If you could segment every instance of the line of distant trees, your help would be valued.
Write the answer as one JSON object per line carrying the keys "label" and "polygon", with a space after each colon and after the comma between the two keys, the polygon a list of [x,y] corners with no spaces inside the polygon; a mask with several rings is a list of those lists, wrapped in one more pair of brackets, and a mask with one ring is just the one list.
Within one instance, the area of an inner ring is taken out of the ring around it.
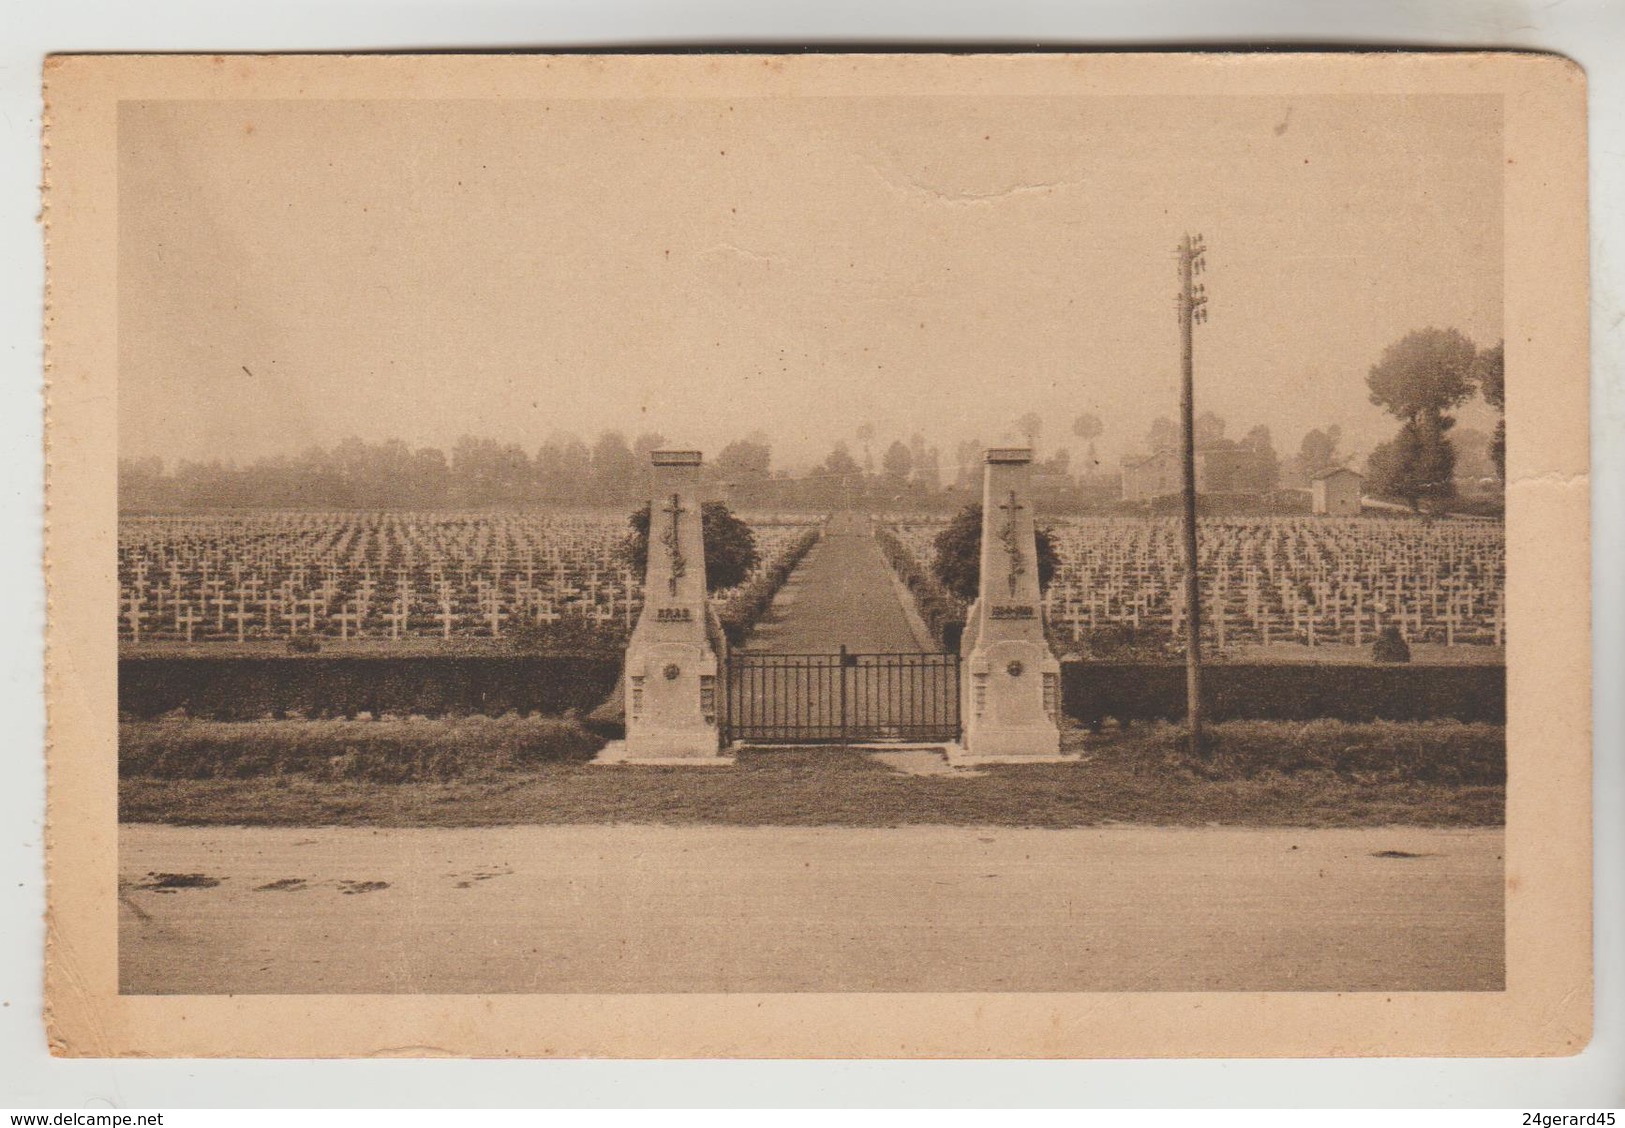
{"label": "line of distant trees", "polygon": [[[119,503],[124,511],[168,511],[210,508],[436,509],[532,506],[620,507],[648,500],[650,452],[669,445],[662,434],[604,431],[590,444],[574,434],[556,433],[533,452],[515,443],[465,436],[448,452],[392,440],[369,442],[354,438],[294,455],[262,458],[249,463],[183,460],[170,467],[156,457],[120,460]],[[1493,436],[1455,427],[1451,410],[1477,390],[1497,408],[1502,403],[1501,346],[1481,352],[1457,332],[1429,330],[1404,338],[1370,371],[1370,395],[1402,420],[1400,436],[1373,451],[1367,466],[1371,492],[1416,504],[1454,498],[1454,477],[1503,476],[1504,421]],[[733,507],[829,510],[852,507],[954,511],[980,494],[983,441],[961,441],[947,457],[920,434],[885,441],[867,422],[851,432],[856,445],[839,438],[823,460],[802,474],[775,468],[770,440],[760,431],[730,442],[705,461],[712,492]],[[1220,492],[1268,493],[1280,486],[1306,488],[1317,473],[1356,461],[1340,448],[1343,433],[1335,423],[1308,431],[1294,456],[1278,456],[1269,427],[1256,424],[1236,440],[1226,437],[1226,420],[1206,411],[1195,420],[1198,449],[1236,455],[1210,459],[1209,476],[1228,466],[1226,481],[1207,487]],[[1106,429],[1097,415],[1079,414],[1069,429],[1086,451],[1077,463],[1068,446],[1044,442],[1045,418],[1029,412],[992,445],[1022,443],[1035,449],[1035,500],[1055,513],[1112,505],[1122,498],[1122,476],[1097,458],[1094,444]],[[1159,417],[1139,445],[1146,456],[1177,447],[1178,429],[1168,417]]]}

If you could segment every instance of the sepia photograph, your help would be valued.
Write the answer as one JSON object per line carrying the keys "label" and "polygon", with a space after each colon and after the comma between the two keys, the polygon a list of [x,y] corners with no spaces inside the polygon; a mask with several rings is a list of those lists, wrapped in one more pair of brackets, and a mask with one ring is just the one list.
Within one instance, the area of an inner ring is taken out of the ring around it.
{"label": "sepia photograph", "polygon": [[[1520,881],[1545,866],[1590,882],[1587,847],[1522,847],[1511,812],[1567,810],[1584,831],[1587,682],[1585,516],[1518,489],[1584,444],[1584,113],[1557,121],[1580,139],[1546,170],[1581,200],[1576,239],[1539,236],[1516,184],[1536,95],[1578,107],[1584,84],[1555,58],[1262,59],[1239,75],[1196,58],[700,56],[518,60],[66,59],[60,99],[96,105],[95,141],[52,205],[95,211],[98,324],[97,415],[80,414],[84,497],[95,589],[52,586],[97,646],[95,663],[54,663],[54,695],[91,696],[104,879],[94,895],[116,1005],[284,1006],[298,998],[524,996],[889,1000],[1017,996],[1055,1016],[1097,998],[1298,1000],[1469,1007],[1416,1032],[1436,1053],[1475,1043],[1460,1016],[1507,999],[1519,913],[1585,923],[1584,891],[1543,884],[1543,907],[1519,909]],[[1550,1053],[1583,1046],[1588,1003],[1569,999],[1532,1038]],[[982,1031],[987,1047],[1043,1056],[1077,1048],[1062,1032],[1044,1044]],[[776,1044],[718,1035],[671,1042],[747,1055]],[[1530,312],[1530,271],[1559,273],[1551,311]],[[58,731],[52,775],[92,770]],[[1579,944],[1548,960],[1554,974],[1590,973]],[[1344,1052],[1418,1052],[1375,1033]],[[1509,742],[1509,713],[1532,719],[1535,741]],[[148,1038],[128,1016],[111,1042]]]}

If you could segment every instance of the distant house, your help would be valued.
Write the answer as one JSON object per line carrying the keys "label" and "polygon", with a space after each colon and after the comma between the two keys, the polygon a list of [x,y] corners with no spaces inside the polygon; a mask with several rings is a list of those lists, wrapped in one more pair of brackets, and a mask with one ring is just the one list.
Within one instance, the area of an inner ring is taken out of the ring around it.
{"label": "distant house", "polygon": [[1312,512],[1317,515],[1336,516],[1359,516],[1362,507],[1363,475],[1350,469],[1340,467],[1322,472],[1314,477],[1311,484]]}
{"label": "distant house", "polygon": [[1146,457],[1125,460],[1122,469],[1122,498],[1127,501],[1146,501],[1178,492],[1182,489],[1180,459],[1175,451],[1165,449]]}
{"label": "distant house", "polygon": [[[1203,494],[1245,493],[1256,492],[1260,489],[1258,482],[1263,475],[1264,457],[1255,451],[1229,442],[1196,449],[1195,454],[1196,490]],[[1182,488],[1181,458],[1176,450],[1165,449],[1148,456],[1124,461],[1122,471],[1122,498],[1127,501],[1147,501],[1179,493]],[[1273,484],[1274,475],[1271,471],[1268,481]]]}

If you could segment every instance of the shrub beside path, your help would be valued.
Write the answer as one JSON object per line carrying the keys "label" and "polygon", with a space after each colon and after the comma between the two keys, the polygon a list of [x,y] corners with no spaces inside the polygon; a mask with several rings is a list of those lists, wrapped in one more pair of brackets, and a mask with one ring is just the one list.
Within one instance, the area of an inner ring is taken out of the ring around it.
{"label": "shrub beside path", "polygon": [[853,514],[837,514],[830,522],[824,538],[799,566],[781,592],[771,615],[756,627],[745,643],[746,650],[789,653],[832,653],[844,644],[852,653],[907,652],[934,649],[916,633],[901,603],[899,588],[872,535],[869,519]]}

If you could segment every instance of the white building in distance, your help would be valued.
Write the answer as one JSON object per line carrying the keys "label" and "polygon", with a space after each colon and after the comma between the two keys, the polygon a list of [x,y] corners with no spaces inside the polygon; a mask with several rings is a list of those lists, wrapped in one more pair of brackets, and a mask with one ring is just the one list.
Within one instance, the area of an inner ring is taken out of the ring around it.
{"label": "white building in distance", "polygon": [[1334,516],[1359,516],[1362,507],[1363,475],[1344,466],[1322,472],[1313,478],[1311,487],[1312,499],[1312,512],[1317,515]]}

